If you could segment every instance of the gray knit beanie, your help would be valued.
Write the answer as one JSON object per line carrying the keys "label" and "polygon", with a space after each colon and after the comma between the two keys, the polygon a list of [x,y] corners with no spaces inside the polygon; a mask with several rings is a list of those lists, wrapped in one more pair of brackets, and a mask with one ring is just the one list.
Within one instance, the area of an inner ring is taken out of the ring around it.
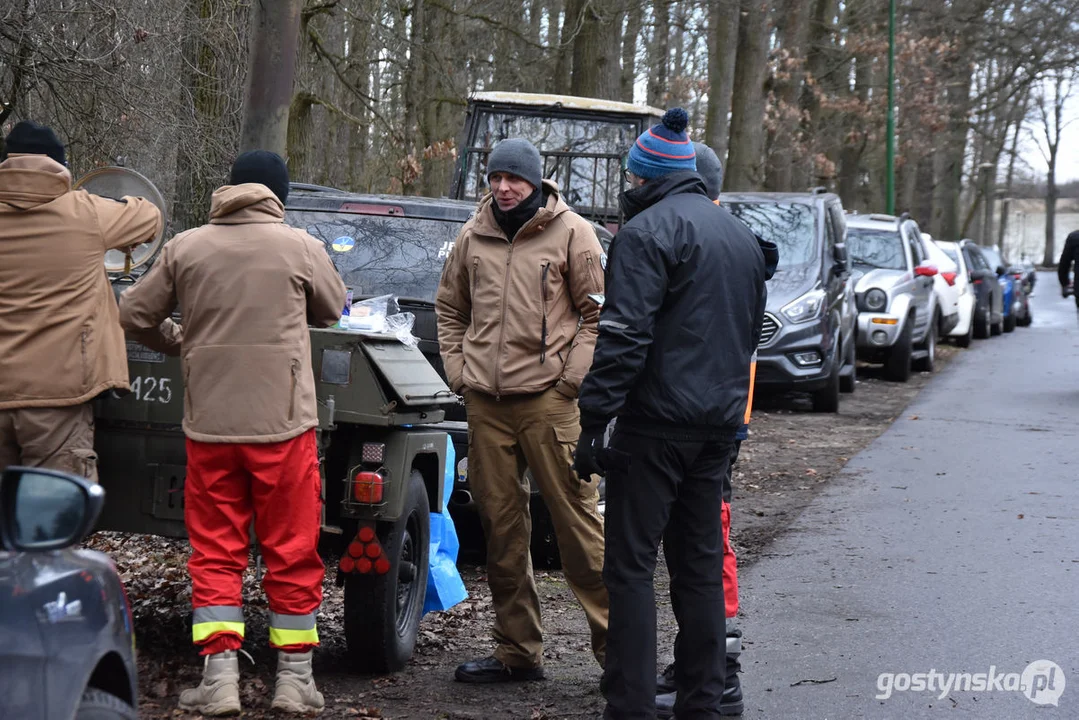
{"label": "gray knit beanie", "polygon": [[721,191],[723,180],[723,169],[722,164],[716,153],[708,146],[699,142],[694,143],[696,155],[697,172],[704,180],[708,197],[713,200],[717,199]]}
{"label": "gray knit beanie", "polygon": [[535,188],[541,188],[543,165],[539,151],[528,141],[519,137],[500,141],[493,149],[488,157],[487,177],[496,172],[508,173],[519,177],[527,181]]}

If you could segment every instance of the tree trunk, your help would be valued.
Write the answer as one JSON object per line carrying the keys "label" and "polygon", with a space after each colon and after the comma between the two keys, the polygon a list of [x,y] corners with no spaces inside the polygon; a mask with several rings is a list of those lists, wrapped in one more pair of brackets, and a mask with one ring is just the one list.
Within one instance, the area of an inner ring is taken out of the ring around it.
{"label": "tree trunk", "polygon": [[764,180],[762,171],[764,132],[763,126],[765,99],[763,88],[767,67],[768,35],[767,28],[768,0],[743,0],[735,75],[727,172],[723,188],[734,191],[758,190]]}
{"label": "tree trunk", "polygon": [[1059,196],[1059,192],[1056,182],[1056,170],[1058,145],[1054,144],[1050,147],[1050,153],[1048,165],[1046,198],[1045,243],[1045,248],[1043,256],[1043,266],[1051,266],[1056,263],[1055,240],[1055,221],[1057,200]]}
{"label": "tree trunk", "polygon": [[583,4],[583,0],[552,0],[551,13],[555,24],[561,19],[561,25],[558,36],[558,47],[555,54],[554,71],[549,85],[551,93],[564,94],[568,91],[572,69],[573,48],[575,27]]}
{"label": "tree trunk", "polygon": [[612,1],[589,0],[578,9],[579,30],[573,44],[573,69],[570,88],[571,95],[618,100],[621,94],[621,71],[619,65],[621,42],[619,15]]}
{"label": "tree trunk", "polygon": [[780,61],[774,84],[775,106],[776,117],[769,133],[770,148],[767,183],[768,189],[783,192],[794,190],[794,172],[796,148],[800,123],[799,99],[804,73],[804,47],[808,38],[809,26],[808,4],[802,0],[784,0],[777,31],[779,41]]}
{"label": "tree trunk", "polygon": [[[350,78],[352,84],[359,93],[370,94],[370,75],[367,64],[371,33],[369,27],[354,19],[350,24],[349,58]],[[348,170],[346,184],[349,189],[357,191],[365,187],[366,156],[368,149],[368,137],[370,130],[370,123],[350,125],[348,145]],[[367,109],[362,98],[355,92],[350,92],[348,98],[348,107],[351,116],[367,120]]]}
{"label": "tree trunk", "polygon": [[261,0],[252,4],[249,72],[239,150],[263,149],[272,151],[284,156],[287,151],[288,116],[292,98],[302,0]]}
{"label": "tree trunk", "polygon": [[220,183],[222,173],[235,153],[235,147],[225,147],[220,138],[230,136],[225,127],[226,90],[223,86],[223,72],[213,48],[206,41],[203,24],[223,11],[218,0],[189,0],[187,6],[188,18],[184,48],[184,92],[190,99],[189,114],[184,118],[187,131],[177,144],[177,184],[172,221],[175,230],[181,231],[207,222],[211,194]]}
{"label": "tree trunk", "polygon": [[[845,207],[862,210],[867,209],[868,198],[864,197],[867,189],[863,188],[864,154],[868,144],[864,113],[868,110],[870,89],[873,82],[873,67],[875,59],[871,54],[860,52],[852,57],[854,81],[853,97],[857,99],[860,111],[844,113],[844,136],[840,139],[841,145],[837,170],[837,189]],[[848,5],[844,21],[848,34],[854,34],[864,32],[868,16],[863,0],[855,0]],[[908,163],[911,173],[916,172],[916,163]]]}
{"label": "tree trunk", "polygon": [[721,161],[726,162],[730,124],[729,119],[737,53],[738,30],[741,17],[738,0],[712,0],[709,4],[709,48],[708,71],[709,94],[705,122],[705,141],[717,154]]}
{"label": "tree trunk", "polygon": [[652,38],[649,48],[649,58],[648,65],[651,78],[648,84],[647,103],[654,107],[664,107],[667,103],[670,60],[670,0],[654,0],[653,7],[655,22]]}
{"label": "tree trunk", "polygon": [[621,83],[621,98],[623,102],[633,103],[636,77],[636,58],[643,19],[643,3],[634,2],[629,5],[625,35],[623,39],[622,54]]}

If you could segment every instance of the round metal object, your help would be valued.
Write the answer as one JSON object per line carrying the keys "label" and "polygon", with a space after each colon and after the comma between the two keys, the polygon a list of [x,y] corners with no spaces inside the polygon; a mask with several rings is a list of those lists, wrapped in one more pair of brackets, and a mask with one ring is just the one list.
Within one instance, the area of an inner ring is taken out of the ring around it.
{"label": "round metal object", "polygon": [[154,238],[133,248],[131,254],[130,268],[126,266],[126,254],[119,250],[108,250],[105,256],[106,272],[119,274],[129,272],[133,269],[146,265],[154,258],[164,243],[164,229],[167,210],[164,197],[152,182],[140,173],[131,169],[122,167],[104,167],[93,170],[82,177],[72,186],[100,196],[118,200],[126,196],[142,197],[151,202],[161,210],[163,218],[162,229]]}

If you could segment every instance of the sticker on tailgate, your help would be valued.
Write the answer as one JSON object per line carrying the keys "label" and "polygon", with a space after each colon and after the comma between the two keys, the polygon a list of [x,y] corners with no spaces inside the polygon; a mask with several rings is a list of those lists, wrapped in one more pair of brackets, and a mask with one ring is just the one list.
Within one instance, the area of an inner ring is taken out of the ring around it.
{"label": "sticker on tailgate", "polygon": [[156,363],[163,363],[166,359],[166,355],[152,350],[139,343],[132,341],[126,341],[127,357],[129,361]]}

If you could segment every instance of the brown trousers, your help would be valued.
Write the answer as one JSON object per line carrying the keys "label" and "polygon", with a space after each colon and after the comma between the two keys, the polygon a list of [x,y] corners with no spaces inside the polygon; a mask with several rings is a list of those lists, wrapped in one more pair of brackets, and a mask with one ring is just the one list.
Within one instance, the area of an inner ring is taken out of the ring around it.
{"label": "brown trousers", "polygon": [[94,423],[91,403],[72,406],[51,408],[21,408],[0,410],[0,469],[14,465],[60,470],[88,478],[92,482],[97,482],[96,454],[94,450]]}
{"label": "brown trousers", "polygon": [[553,389],[538,395],[496,398],[472,390],[465,391],[469,426],[469,480],[487,539],[487,570],[496,618],[493,634],[498,646],[493,656],[510,667],[534,667],[542,664],[542,632],[539,601],[530,554],[531,519],[529,510],[530,490],[523,476],[528,468],[551,514],[567,583],[584,609],[590,628],[593,653],[602,667],[605,660],[609,600],[602,576],[604,549],[603,520],[598,511],[598,479],[582,482],[572,468],[572,457],[580,432],[578,404]]}

